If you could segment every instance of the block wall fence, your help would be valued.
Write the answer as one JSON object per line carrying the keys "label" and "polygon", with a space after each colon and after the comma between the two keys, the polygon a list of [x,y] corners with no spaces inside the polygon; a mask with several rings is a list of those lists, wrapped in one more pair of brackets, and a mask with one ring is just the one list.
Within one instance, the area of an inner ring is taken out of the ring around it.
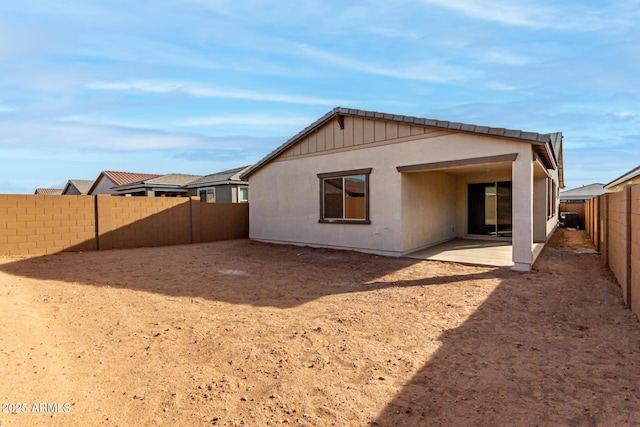
{"label": "block wall fence", "polygon": [[585,229],[585,208],[586,208],[585,204],[569,203],[560,203],[559,208],[559,212],[574,212],[578,214],[578,224],[581,229]]}
{"label": "block wall fence", "polygon": [[249,237],[249,210],[247,203],[202,203],[196,198],[173,198],[127,197],[104,195],[91,196],[9,195],[0,195],[0,255],[41,255],[67,251],[83,251],[160,246],[208,242]]}
{"label": "block wall fence", "polygon": [[633,311],[640,318],[640,185],[628,185],[620,192],[604,194],[585,203],[585,223],[586,229],[597,248],[601,254],[602,262],[608,265],[621,287],[624,301]]}

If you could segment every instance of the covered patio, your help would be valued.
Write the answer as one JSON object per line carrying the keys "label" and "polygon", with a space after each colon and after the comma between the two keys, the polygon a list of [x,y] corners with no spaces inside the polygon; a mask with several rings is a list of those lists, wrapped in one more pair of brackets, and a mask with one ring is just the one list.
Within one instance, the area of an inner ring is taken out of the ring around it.
{"label": "covered patio", "polygon": [[[470,239],[457,238],[446,242],[405,255],[407,258],[451,262],[470,265],[477,265],[501,267],[506,267],[510,268],[514,266],[512,255],[513,246],[511,241]],[[544,243],[533,243],[534,260],[543,249]]]}

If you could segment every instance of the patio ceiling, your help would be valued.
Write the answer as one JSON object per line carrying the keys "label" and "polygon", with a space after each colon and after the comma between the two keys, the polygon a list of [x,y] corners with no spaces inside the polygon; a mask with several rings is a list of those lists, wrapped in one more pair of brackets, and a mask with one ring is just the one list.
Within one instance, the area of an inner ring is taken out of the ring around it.
{"label": "patio ceiling", "polygon": [[455,175],[479,173],[504,170],[511,171],[512,162],[517,158],[517,153],[504,155],[491,156],[430,163],[401,166],[395,168],[402,173],[413,173],[438,171]]}

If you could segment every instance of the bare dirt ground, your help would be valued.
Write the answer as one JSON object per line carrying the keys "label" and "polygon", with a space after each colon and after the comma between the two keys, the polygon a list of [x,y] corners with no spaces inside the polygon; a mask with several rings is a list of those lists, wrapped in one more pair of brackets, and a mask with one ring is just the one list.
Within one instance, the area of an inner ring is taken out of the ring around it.
{"label": "bare dirt ground", "polygon": [[574,253],[575,248],[591,246],[584,232],[559,230],[536,263],[534,273],[522,274],[503,269],[380,257],[355,253],[252,243],[246,240],[174,247],[61,254],[27,259],[0,259],[0,426],[206,426],[260,426],[281,424],[311,426],[561,425],[574,426],[640,426],[640,322],[622,303],[620,290],[609,272],[602,267],[598,255]]}

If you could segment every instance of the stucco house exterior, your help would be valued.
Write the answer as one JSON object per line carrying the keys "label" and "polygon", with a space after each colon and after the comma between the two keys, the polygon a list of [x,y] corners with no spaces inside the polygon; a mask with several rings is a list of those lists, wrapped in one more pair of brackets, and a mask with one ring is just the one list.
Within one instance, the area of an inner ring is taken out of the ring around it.
{"label": "stucco house exterior", "polygon": [[249,166],[240,167],[204,176],[189,183],[184,186],[190,196],[199,196],[202,202],[213,203],[244,203],[248,202],[248,183],[239,177],[251,167]]}
{"label": "stucco house exterior", "polygon": [[259,241],[353,250],[391,256],[402,256],[459,237],[505,240],[512,241],[513,269],[528,271],[542,247],[557,226],[559,188],[564,188],[562,166],[562,133],[546,134],[480,126],[337,107],[286,142],[242,174],[241,178],[249,182],[252,189],[250,208],[250,238]]}
{"label": "stucco house exterior", "polygon": [[87,195],[92,186],[95,181],[89,180],[69,179],[62,192],[63,195]]}
{"label": "stucco house exterior", "polygon": [[640,166],[638,166],[607,184],[603,187],[609,192],[616,192],[621,191],[628,185],[640,183]]}

